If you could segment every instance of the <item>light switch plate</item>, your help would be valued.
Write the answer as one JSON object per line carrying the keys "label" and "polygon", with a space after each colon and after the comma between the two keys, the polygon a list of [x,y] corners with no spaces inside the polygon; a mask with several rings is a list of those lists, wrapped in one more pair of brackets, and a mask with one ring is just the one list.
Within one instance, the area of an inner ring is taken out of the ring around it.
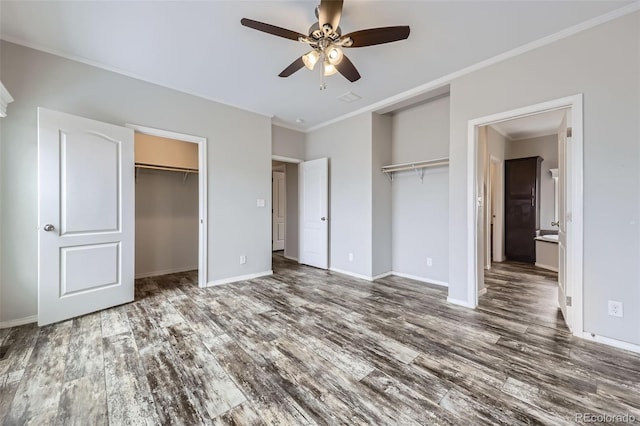
{"label": "light switch plate", "polygon": [[265,200],[263,199],[257,199],[257,207],[262,208],[264,208],[266,204],[265,205]]}

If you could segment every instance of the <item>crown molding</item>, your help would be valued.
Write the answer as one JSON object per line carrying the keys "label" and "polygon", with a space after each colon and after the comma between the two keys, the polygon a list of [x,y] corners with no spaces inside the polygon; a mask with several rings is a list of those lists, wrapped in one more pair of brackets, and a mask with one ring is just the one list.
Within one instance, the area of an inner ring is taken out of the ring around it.
{"label": "crown molding", "polygon": [[15,101],[3,84],[0,81],[0,117],[6,117],[7,114],[6,111],[9,103]]}
{"label": "crown molding", "polygon": [[69,60],[121,75],[168,89],[188,95],[234,108],[272,119],[274,115],[259,111],[250,109],[239,105],[230,103],[216,98],[210,97],[167,84],[142,77],[134,73],[126,71],[78,56],[62,52],[55,49],[51,49],[34,43],[30,43],[20,39],[4,35],[0,35],[0,40],[15,44],[63,58]]}
{"label": "crown molding", "polygon": [[399,103],[403,103],[412,98],[420,96],[449,84],[453,81],[466,75],[536,49],[553,43],[608,22],[633,13],[640,10],[640,0],[637,0],[631,4],[575,25],[540,39],[530,42],[498,55],[446,75],[414,88],[351,112],[308,128],[304,132],[309,133],[352,117],[368,112],[388,111],[389,106]]}

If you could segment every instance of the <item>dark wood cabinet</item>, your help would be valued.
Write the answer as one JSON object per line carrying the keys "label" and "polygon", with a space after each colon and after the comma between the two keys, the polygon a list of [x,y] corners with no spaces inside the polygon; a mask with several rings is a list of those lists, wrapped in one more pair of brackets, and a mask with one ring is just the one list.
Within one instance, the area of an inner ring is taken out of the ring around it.
{"label": "dark wood cabinet", "polygon": [[505,255],[508,260],[535,263],[536,256],[535,251],[535,242],[536,232],[539,228],[540,208],[540,182],[542,158],[538,156],[525,158],[505,160]]}

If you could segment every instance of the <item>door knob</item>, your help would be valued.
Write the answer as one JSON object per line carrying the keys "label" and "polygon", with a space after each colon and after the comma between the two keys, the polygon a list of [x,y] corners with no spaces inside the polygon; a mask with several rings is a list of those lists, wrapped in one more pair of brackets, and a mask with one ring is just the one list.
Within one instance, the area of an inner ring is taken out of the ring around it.
{"label": "door knob", "polygon": [[43,227],[44,231],[50,232],[55,230],[55,226],[51,224],[47,224]]}
{"label": "door knob", "polygon": [[321,217],[321,221],[326,221],[326,217]]}

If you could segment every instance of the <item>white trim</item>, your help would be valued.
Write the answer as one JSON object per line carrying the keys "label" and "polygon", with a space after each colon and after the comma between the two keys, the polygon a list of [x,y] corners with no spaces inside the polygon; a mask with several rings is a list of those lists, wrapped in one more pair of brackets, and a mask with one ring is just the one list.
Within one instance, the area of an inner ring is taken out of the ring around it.
{"label": "white trim", "polygon": [[282,156],[278,155],[273,155],[271,156],[272,160],[284,162],[289,163],[293,163],[298,164],[303,162],[304,160],[299,159],[295,158]]}
{"label": "white trim", "polygon": [[374,277],[348,271],[330,267],[329,270],[330,271],[345,275],[364,280],[369,281],[373,281]]}
{"label": "white trim", "polygon": [[199,198],[199,226],[198,259],[198,284],[200,288],[206,287],[208,275],[207,267],[208,263],[208,226],[207,222],[208,214],[208,203],[207,199],[208,191],[207,187],[208,177],[207,162],[208,157],[207,148],[207,138],[179,133],[171,131],[165,130],[127,123],[126,127],[130,128],[137,132],[154,136],[169,138],[198,144],[198,161],[199,165],[198,176]]}
{"label": "white trim", "polygon": [[387,278],[385,277],[392,276],[393,274],[392,270],[387,272],[383,273],[372,277],[372,281],[374,281],[378,279]]}
{"label": "white trim", "polygon": [[482,288],[478,293],[479,298],[480,297],[486,294],[487,292],[487,287]]}
{"label": "white trim", "polygon": [[470,66],[446,75],[414,88],[330,120],[308,128],[303,132],[308,133],[363,113],[379,110],[394,104],[420,95],[450,83],[454,80],[479,70],[566,38],[597,26],[640,10],[640,2],[638,1],[575,25],[550,35],[523,45]]}
{"label": "white trim", "polygon": [[237,276],[221,279],[211,281],[206,284],[205,287],[211,287],[221,285],[228,284],[236,282],[249,280],[266,276],[274,275],[272,270],[265,271],[251,274]]}
{"label": "white trim", "polygon": [[291,130],[302,133],[305,133],[304,129],[298,126],[292,125],[294,124],[289,124],[279,120],[273,116],[271,125]]}
{"label": "white trim", "polygon": [[544,263],[535,262],[534,266],[541,268],[549,270],[556,272],[558,272],[558,268],[550,265],[542,264]]}
{"label": "white trim", "polygon": [[451,298],[452,297],[447,297],[446,301],[449,303],[465,307],[470,308],[475,308],[475,306],[470,305],[470,304],[463,300]]}
{"label": "white trim", "polygon": [[195,266],[187,267],[179,267],[156,271],[147,272],[143,273],[135,274],[135,279],[154,277],[159,276],[177,273],[187,272],[197,270],[199,266]]}
{"label": "white trim", "polygon": [[571,191],[567,193],[568,210],[571,214],[571,221],[567,220],[567,294],[574,298],[570,312],[571,318],[570,322],[573,334],[582,337],[583,326],[583,185],[583,94],[570,96],[470,120],[468,124],[467,167],[467,293],[466,305],[475,309],[478,300],[477,287],[477,243],[478,233],[476,227],[477,198],[476,187],[477,170],[476,165],[478,128],[485,125],[559,109],[570,108],[572,120],[571,157],[565,160],[570,163],[568,169],[572,175],[566,178],[571,180]]}
{"label": "white trim", "polygon": [[289,260],[295,261],[298,262],[298,258],[296,257],[289,256],[285,255],[283,255],[283,257]]}
{"label": "white trim", "polygon": [[416,275],[407,274],[395,271],[392,271],[391,274],[392,275],[417,281],[423,282],[428,284],[432,284],[444,287],[448,287],[450,285],[446,282],[429,278],[425,277],[415,276]]}
{"label": "white trim", "polygon": [[26,317],[2,322],[0,322],[0,329],[10,328],[27,324],[36,323],[38,320],[38,316],[36,315]]}
{"label": "white trim", "polygon": [[7,109],[8,104],[14,101],[14,100],[8,91],[2,83],[1,81],[0,83],[0,117],[6,117],[7,115],[6,111]]}
{"label": "white trim", "polygon": [[4,35],[0,39],[13,43],[109,71],[139,80],[159,85],[166,88],[267,117],[272,118],[272,125],[286,128],[304,133],[308,133],[360,114],[364,112],[375,111],[412,98],[441,87],[460,77],[538,48],[555,42],[589,29],[640,10],[640,2],[636,1],[630,4],[593,18],[537,40],[528,43],[470,66],[446,75],[414,88],[338,117],[304,129],[299,129],[279,121],[274,122],[275,115],[257,111],[214,98],[143,78],[141,76],[77,56],[65,53],[16,38]]}
{"label": "white trim", "polygon": [[78,56],[59,51],[59,50],[48,48],[35,43],[30,43],[16,37],[1,35],[0,39],[12,43],[60,57],[90,66],[125,76],[131,78],[149,83],[185,94],[203,99],[252,113],[272,119],[275,115],[254,110],[225,101],[198,93],[183,89],[150,79],[148,79],[134,73],[122,70],[118,68],[107,65]]}
{"label": "white trim", "polygon": [[640,353],[640,345],[635,344],[615,339],[605,337],[586,332],[583,332],[581,337],[587,340],[603,344],[617,348],[626,350],[638,353]]}

